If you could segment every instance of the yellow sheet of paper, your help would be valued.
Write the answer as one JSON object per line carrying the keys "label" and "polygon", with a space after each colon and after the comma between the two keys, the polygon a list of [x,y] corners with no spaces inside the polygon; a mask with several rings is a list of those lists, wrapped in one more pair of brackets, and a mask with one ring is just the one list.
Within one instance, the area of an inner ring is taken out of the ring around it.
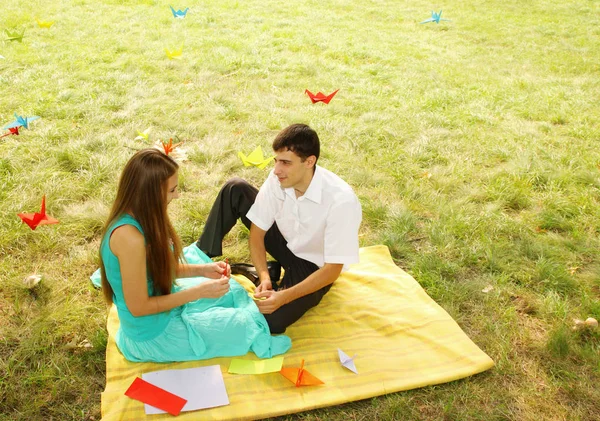
{"label": "yellow sheet of paper", "polygon": [[261,374],[274,372],[278,372],[281,370],[283,362],[283,357],[276,357],[269,359],[265,359],[257,361],[238,359],[232,359],[228,372],[235,374]]}

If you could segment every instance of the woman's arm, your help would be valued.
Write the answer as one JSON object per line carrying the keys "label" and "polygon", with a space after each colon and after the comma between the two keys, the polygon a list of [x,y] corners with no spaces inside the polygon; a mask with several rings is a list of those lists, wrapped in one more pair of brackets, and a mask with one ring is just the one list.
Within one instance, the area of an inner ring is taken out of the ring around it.
{"label": "woman's arm", "polygon": [[123,225],[113,231],[109,244],[112,251],[118,258],[121,272],[124,299],[127,306],[132,315],[137,317],[167,311],[200,298],[218,298],[229,291],[229,278],[222,276],[217,279],[211,279],[193,287],[171,294],[159,296],[148,296],[146,260],[146,248],[143,235],[132,225]]}
{"label": "woman's arm", "polygon": [[193,264],[179,263],[177,269],[176,274],[177,278],[197,277],[198,276],[216,279],[231,272],[228,263],[222,262],[216,262],[204,264]]}

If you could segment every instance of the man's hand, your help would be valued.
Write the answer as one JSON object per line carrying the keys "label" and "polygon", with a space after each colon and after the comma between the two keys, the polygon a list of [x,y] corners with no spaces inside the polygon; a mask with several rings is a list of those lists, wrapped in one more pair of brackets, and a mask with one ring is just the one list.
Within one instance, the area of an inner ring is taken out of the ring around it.
{"label": "man's hand", "polygon": [[270,314],[274,312],[286,303],[285,297],[283,292],[271,290],[267,290],[259,293],[255,293],[255,298],[267,298],[262,300],[256,301],[259,311],[263,314]]}
{"label": "man's hand", "polygon": [[255,294],[270,290],[272,290],[272,283],[270,279],[268,279],[261,281],[261,282],[257,287],[255,291]]}

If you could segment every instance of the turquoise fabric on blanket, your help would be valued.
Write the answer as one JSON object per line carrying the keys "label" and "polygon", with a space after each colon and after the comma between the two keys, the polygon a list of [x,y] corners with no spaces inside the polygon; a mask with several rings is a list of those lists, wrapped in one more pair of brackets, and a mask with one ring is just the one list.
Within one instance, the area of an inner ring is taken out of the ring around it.
{"label": "turquoise fabric on blanket", "polygon": [[[101,245],[101,251],[108,279],[114,291],[114,300],[120,320],[120,327],[116,335],[116,344],[127,360],[138,362],[145,361],[161,362],[184,361],[244,355],[250,350],[260,358],[267,358],[284,353],[291,348],[291,339],[285,335],[271,336],[267,322],[244,288],[233,279],[229,279],[230,291],[219,299],[199,299],[167,312],[147,316],[135,317],[128,311],[123,297],[118,259],[110,249],[108,240],[113,230],[126,224],[135,226],[139,231],[144,233],[136,220],[128,215],[124,215],[111,226]],[[211,263],[211,259],[194,245],[184,248],[184,257],[189,264]],[[174,292],[190,287],[206,280],[202,277],[178,279],[172,290]],[[91,277],[93,284],[100,285],[100,273],[98,269]],[[148,282],[149,294],[152,290],[152,284]]]}

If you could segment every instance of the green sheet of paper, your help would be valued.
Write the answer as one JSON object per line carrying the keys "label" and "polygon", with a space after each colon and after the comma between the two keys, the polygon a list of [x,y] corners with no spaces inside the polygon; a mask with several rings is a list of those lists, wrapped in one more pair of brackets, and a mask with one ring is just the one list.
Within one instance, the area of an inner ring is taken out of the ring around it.
{"label": "green sheet of paper", "polygon": [[234,374],[261,374],[280,371],[283,363],[283,357],[276,357],[269,359],[265,359],[257,361],[238,359],[232,359],[228,372]]}

